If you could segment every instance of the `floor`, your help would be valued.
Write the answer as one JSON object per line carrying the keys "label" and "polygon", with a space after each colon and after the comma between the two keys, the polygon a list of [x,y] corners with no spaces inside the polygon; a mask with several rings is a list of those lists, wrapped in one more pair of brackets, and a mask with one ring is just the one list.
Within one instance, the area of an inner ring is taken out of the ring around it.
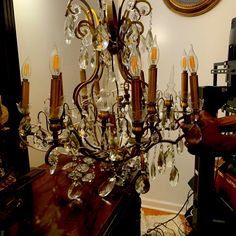
{"label": "floor", "polygon": [[[169,215],[171,219],[172,217],[176,215],[175,214],[167,212],[165,212],[153,209],[147,208],[142,208],[142,213],[146,216],[167,216],[164,218],[168,218],[168,214]],[[188,234],[191,230],[191,226],[190,228],[189,224],[185,218],[185,216],[180,214],[179,217],[180,221],[181,219],[182,224],[182,228],[184,229],[182,233],[177,235],[188,235]]]}

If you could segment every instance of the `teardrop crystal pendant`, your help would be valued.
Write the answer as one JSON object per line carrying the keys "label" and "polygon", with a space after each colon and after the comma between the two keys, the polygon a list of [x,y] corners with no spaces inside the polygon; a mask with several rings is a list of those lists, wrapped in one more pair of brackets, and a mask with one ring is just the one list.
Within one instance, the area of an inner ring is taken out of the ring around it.
{"label": "teardrop crystal pendant", "polygon": [[150,169],[150,174],[152,179],[154,180],[156,177],[156,169],[155,158],[153,158]]}
{"label": "teardrop crystal pendant", "polygon": [[71,43],[71,41],[74,37],[75,36],[74,31],[75,25],[74,20],[72,15],[68,15],[65,20],[64,27],[64,31],[65,41],[67,45],[70,45]]}
{"label": "teardrop crystal pendant", "polygon": [[98,190],[98,193],[100,197],[105,197],[110,194],[113,189],[114,189],[116,181],[116,176],[111,176],[113,177],[109,177],[106,181],[101,184]]}
{"label": "teardrop crystal pendant", "polygon": [[166,162],[165,157],[163,151],[163,146],[161,143],[160,150],[158,157],[157,164],[157,169],[160,174],[163,174],[165,172],[166,168]]}
{"label": "teardrop crystal pendant", "polygon": [[109,33],[108,33],[106,28],[105,25],[99,24],[97,28],[96,28],[92,38],[94,49],[98,51],[102,51],[106,49],[108,47],[109,41]]}
{"label": "teardrop crystal pendant", "polygon": [[152,47],[154,40],[154,39],[151,29],[149,29],[146,36],[146,46],[148,50]]}
{"label": "teardrop crystal pendant", "polygon": [[177,143],[177,153],[180,154],[182,153],[184,148],[184,143],[182,138],[181,141],[180,139]]}
{"label": "teardrop crystal pendant", "polygon": [[178,184],[179,178],[179,172],[175,165],[173,165],[171,169],[169,180],[170,185],[174,187]]}
{"label": "teardrop crystal pendant", "polygon": [[150,184],[149,179],[147,175],[148,174],[142,173],[141,174],[137,179],[135,183],[135,188],[136,192],[140,194],[144,194],[148,192],[150,188]]}
{"label": "teardrop crystal pendant", "polygon": [[78,199],[80,197],[82,192],[81,191],[81,184],[77,182],[73,182],[70,186],[68,190],[67,195],[70,200]]}
{"label": "teardrop crystal pendant", "polygon": [[175,155],[173,146],[172,144],[168,144],[167,147],[167,149],[165,153],[164,154],[166,162],[167,167],[172,167],[173,165]]}
{"label": "teardrop crystal pendant", "polygon": [[81,48],[80,53],[81,53],[79,59],[79,65],[81,69],[86,69],[88,65],[89,61],[88,63],[88,52],[87,48]]}

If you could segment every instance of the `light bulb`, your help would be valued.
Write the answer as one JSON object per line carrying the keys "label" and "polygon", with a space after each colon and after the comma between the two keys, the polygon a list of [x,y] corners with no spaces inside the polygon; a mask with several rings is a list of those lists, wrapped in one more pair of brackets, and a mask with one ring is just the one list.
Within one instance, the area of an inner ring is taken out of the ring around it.
{"label": "light bulb", "polygon": [[60,74],[60,70],[61,64],[60,57],[58,51],[56,47],[55,46],[51,53],[50,58],[50,70],[52,75],[57,76]]}
{"label": "light bulb", "polygon": [[188,68],[191,73],[196,73],[198,68],[198,60],[193,48],[193,47],[191,44],[190,50],[188,56]]}
{"label": "light bulb", "polygon": [[29,79],[31,75],[31,67],[29,58],[26,58],[23,64],[22,63],[21,71],[21,75],[23,79]]}
{"label": "light bulb", "polygon": [[183,50],[183,54],[181,59],[181,63],[180,63],[182,71],[186,71],[187,69],[187,55],[185,50]]}
{"label": "light bulb", "polygon": [[155,35],[152,47],[150,48],[149,57],[149,65],[157,65],[159,58],[159,49],[157,44],[156,35]]}
{"label": "light bulb", "polygon": [[130,58],[130,62],[129,66],[131,75],[134,76],[139,76],[141,72],[141,61],[139,53],[137,50],[136,46],[133,46],[131,51]]}

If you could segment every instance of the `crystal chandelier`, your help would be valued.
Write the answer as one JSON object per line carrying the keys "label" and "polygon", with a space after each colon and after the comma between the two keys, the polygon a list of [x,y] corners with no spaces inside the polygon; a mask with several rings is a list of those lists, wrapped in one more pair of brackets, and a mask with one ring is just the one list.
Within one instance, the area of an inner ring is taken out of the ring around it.
{"label": "crystal chandelier", "polygon": [[[179,120],[188,118],[193,109],[197,117],[198,105],[194,101],[198,101],[197,92],[192,103],[194,109],[188,106],[188,81],[187,64],[193,69],[191,73],[194,83],[192,90],[197,91],[197,81],[196,70],[197,60],[193,50],[190,50],[190,57],[185,54],[181,60],[182,70],[182,86],[181,95],[176,94],[174,80],[174,67],[171,71],[167,89],[163,92],[157,89],[157,65],[159,54],[156,36],[152,34],[152,7],[147,0],[123,0],[117,13],[113,0],[98,0],[97,12],[84,0],[69,0],[66,11],[65,27],[64,25],[66,43],[70,44],[75,37],[80,41],[80,52],[79,56],[80,80],[73,93],[73,101],[74,107],[70,107],[63,99],[62,74],[60,70],[60,57],[56,48],[51,52],[50,65],[52,75],[51,84],[50,103],[45,102],[45,110],[38,113],[38,125],[31,124],[28,106],[29,83],[27,78],[30,74],[30,67],[27,61],[22,66],[22,101],[17,106],[24,116],[20,124],[19,130],[23,146],[29,146],[45,151],[45,161],[50,167],[51,175],[60,168],[68,172],[68,177],[71,181],[71,185],[68,190],[68,198],[73,199],[79,199],[81,193],[79,189],[83,184],[93,181],[99,171],[106,176],[97,193],[102,197],[106,197],[113,189],[116,184],[122,186],[131,181],[131,176],[136,173],[135,189],[139,193],[145,193],[149,191],[150,185],[150,178],[155,178],[157,173],[163,174],[168,166],[170,169],[169,182],[174,186],[178,183],[179,171],[175,165],[175,154],[183,151],[183,135],[179,126]],[[141,57],[146,52],[148,56],[148,68],[142,68]],[[145,37],[142,21],[146,16],[149,20],[149,26]]]}

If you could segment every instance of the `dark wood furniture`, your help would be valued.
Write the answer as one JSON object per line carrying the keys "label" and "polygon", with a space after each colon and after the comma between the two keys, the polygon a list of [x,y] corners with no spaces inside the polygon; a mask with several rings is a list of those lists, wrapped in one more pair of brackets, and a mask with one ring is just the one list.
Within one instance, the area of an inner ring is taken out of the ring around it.
{"label": "dark wood furniture", "polygon": [[[5,219],[2,219],[0,226],[0,231],[4,232],[4,235],[25,235],[62,236],[66,235],[81,236],[121,236],[140,236],[140,209],[141,205],[139,196],[136,192],[133,185],[130,185],[125,188],[116,187],[110,195],[104,199],[98,196],[98,187],[104,177],[98,178],[93,182],[84,184],[81,197],[81,201],[70,201],[67,196],[67,191],[69,184],[69,180],[66,176],[66,172],[58,171],[52,177],[49,173],[48,167],[44,164],[42,173],[40,169],[34,169],[28,179],[22,180],[20,184],[16,185],[16,191],[14,191],[14,205],[10,209],[12,211],[5,215]],[[35,179],[31,184],[32,179]]]}

